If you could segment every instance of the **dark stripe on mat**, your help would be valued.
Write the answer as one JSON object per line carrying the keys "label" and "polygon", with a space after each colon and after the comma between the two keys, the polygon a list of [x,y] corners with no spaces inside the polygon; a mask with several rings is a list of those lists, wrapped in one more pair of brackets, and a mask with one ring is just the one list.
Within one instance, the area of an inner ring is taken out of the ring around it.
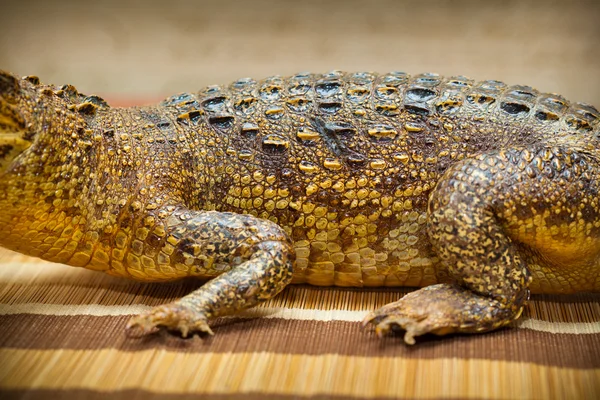
{"label": "dark stripe on mat", "polygon": [[129,316],[58,316],[19,314],[0,317],[0,347],[27,349],[92,349],[113,348],[129,351],[163,348],[173,351],[204,353],[209,352],[266,352],[315,355],[324,354],[337,354],[353,356],[367,356],[418,358],[472,358],[527,362],[545,365],[579,368],[600,368],[600,334],[555,334],[524,329],[506,329],[481,335],[458,335],[441,339],[434,336],[419,338],[416,346],[405,346],[400,335],[377,339],[371,329],[362,330],[359,323],[340,321],[329,321],[270,319],[221,319],[212,324],[216,336],[210,337],[184,339],[162,331],[142,338],[127,337],[123,331]]}

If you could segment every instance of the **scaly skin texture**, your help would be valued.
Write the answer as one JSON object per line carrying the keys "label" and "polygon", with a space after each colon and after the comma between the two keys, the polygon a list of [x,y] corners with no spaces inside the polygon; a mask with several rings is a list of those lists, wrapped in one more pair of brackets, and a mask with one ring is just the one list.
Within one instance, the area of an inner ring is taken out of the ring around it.
{"label": "scaly skin texture", "polygon": [[600,123],[597,109],[523,86],[508,86],[496,81],[475,82],[465,77],[444,78],[437,75],[352,73],[333,72],[321,75],[309,74],[253,80],[243,78],[226,87],[212,86],[195,93],[179,94],[151,107],[111,108],[100,97],[81,95],[73,86],[42,85],[36,77],[18,78],[0,71],[0,245],[52,261],[146,281],[165,281],[191,276],[214,279],[187,297],[134,318],[128,326],[147,332],[160,325],[187,332],[211,332],[206,320],[247,308],[278,293],[290,282],[328,286],[428,286],[374,312],[367,318],[381,335],[396,325],[406,330],[406,343],[423,333],[480,332],[506,325],[519,316],[530,292],[559,293],[600,290],[600,217],[598,194]]}

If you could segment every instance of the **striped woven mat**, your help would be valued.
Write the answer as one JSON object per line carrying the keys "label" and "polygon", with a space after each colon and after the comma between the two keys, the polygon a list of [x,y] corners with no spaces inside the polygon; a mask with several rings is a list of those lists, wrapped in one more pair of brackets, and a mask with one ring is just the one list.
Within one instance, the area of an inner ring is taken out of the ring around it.
{"label": "striped woven mat", "polygon": [[0,398],[97,399],[103,398],[126,399],[183,398],[193,394],[205,399],[272,399],[313,398],[334,399],[529,398],[600,399],[600,294],[584,294],[572,296],[534,296],[521,322],[512,328],[477,336],[456,335],[448,338],[423,337],[412,347],[405,346],[400,335],[378,339],[370,329],[361,329],[359,322],[369,310],[395,300],[407,291],[386,289],[374,290],[323,288],[303,286],[290,287],[275,299],[239,317],[221,318],[213,323],[214,337],[185,339],[163,332],[143,338],[131,338],[124,335],[124,326],[131,315],[184,295],[198,286],[198,282],[186,281],[163,284],[145,284],[114,278],[93,272],[40,261],[0,249]]}

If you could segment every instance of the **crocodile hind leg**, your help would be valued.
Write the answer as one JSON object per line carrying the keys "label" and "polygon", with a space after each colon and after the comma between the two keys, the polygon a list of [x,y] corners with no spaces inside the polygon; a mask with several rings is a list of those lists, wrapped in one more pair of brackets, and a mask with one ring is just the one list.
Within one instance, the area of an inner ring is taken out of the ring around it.
{"label": "crocodile hind leg", "polygon": [[[447,171],[431,194],[428,212],[428,234],[433,248],[447,268],[455,283],[434,285],[411,293],[394,303],[389,304],[370,314],[364,321],[376,324],[376,331],[380,336],[393,328],[406,330],[404,339],[407,344],[415,344],[414,337],[427,333],[442,335],[455,332],[470,333],[489,331],[508,324],[519,317],[528,298],[531,278],[528,261],[540,262],[548,276],[550,271],[563,271],[567,279],[558,278],[557,291],[569,292],[569,287],[585,289],[587,277],[591,278],[600,253],[600,216],[598,200],[598,161],[592,154],[558,147],[540,147],[527,149],[511,149],[482,155],[462,161]],[[578,273],[569,275],[569,269]]]}
{"label": "crocodile hind leg", "polygon": [[185,338],[189,332],[198,331],[213,334],[207,321],[215,317],[232,314],[253,306],[276,295],[291,281],[294,252],[290,241],[281,228],[274,223],[247,215],[211,211],[203,212],[179,210],[165,220],[167,239],[161,254],[170,254],[171,264],[177,263],[180,269],[188,269],[189,275],[208,276],[223,272],[194,292],[172,303],[156,307],[141,315],[132,318],[128,324],[128,330],[149,333],[159,326],[180,331]]}

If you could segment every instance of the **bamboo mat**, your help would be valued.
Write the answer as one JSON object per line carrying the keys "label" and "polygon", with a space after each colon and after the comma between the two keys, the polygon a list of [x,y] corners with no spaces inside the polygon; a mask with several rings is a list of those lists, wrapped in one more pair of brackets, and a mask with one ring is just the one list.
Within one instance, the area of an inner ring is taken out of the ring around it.
{"label": "bamboo mat", "polygon": [[163,284],[146,284],[113,278],[97,273],[36,260],[0,249],[0,398],[89,399],[177,399],[196,395],[204,399],[287,399],[300,398],[346,399],[519,398],[542,399],[600,399],[600,294],[583,294],[572,296],[536,296],[530,303],[521,322],[512,328],[480,336],[423,337],[412,347],[405,346],[400,335],[378,340],[371,329],[361,329],[359,322],[369,310],[395,300],[407,291],[386,289],[372,290],[321,288],[302,286],[290,287],[278,297],[240,317],[219,319],[213,323],[214,337],[185,339],[163,332],[141,339],[126,337],[124,327],[130,316],[183,295],[198,286],[198,282],[186,281]]}

